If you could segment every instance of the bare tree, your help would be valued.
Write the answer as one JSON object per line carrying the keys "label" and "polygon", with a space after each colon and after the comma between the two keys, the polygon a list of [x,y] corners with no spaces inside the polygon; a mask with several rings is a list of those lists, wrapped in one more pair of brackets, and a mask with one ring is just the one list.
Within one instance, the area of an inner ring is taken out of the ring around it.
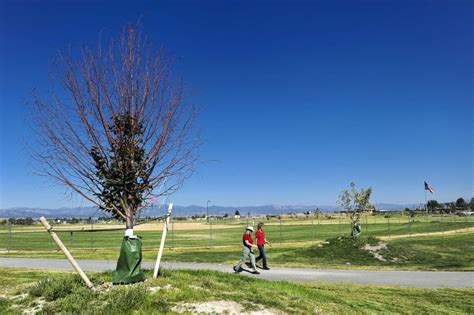
{"label": "bare tree", "polygon": [[[168,195],[180,188],[184,180],[191,175],[197,157],[198,137],[193,125],[196,117],[196,107],[184,101],[183,85],[173,74],[173,60],[161,49],[157,49],[143,36],[140,25],[131,24],[124,27],[117,41],[111,40],[106,50],[99,43],[96,49],[83,47],[77,57],[71,52],[60,54],[54,71],[53,90],[47,99],[34,92],[33,97],[34,118],[39,137],[40,149],[34,153],[34,158],[39,161],[41,173],[53,178],[101,209],[111,213],[114,217],[123,219],[129,229],[133,228],[133,219],[150,197]],[[158,193],[153,190],[157,187],[163,187]]]}

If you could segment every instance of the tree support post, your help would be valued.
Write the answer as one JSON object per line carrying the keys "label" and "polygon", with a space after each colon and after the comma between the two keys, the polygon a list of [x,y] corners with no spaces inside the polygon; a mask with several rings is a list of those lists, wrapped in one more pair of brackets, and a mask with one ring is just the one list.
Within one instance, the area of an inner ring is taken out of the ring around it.
{"label": "tree support post", "polygon": [[165,222],[163,228],[162,236],[159,249],[155,266],[153,276],[153,278],[157,278],[160,266],[161,258],[162,256],[165,243],[168,226],[171,216],[172,211],[173,203],[170,203],[169,205],[167,214]]}
{"label": "tree support post", "polygon": [[86,275],[82,270],[68,250],[54,231],[52,231],[52,228],[44,217],[41,217],[39,220],[53,239],[63,252],[71,264],[86,284],[88,288],[92,288],[93,286],[92,284]]}

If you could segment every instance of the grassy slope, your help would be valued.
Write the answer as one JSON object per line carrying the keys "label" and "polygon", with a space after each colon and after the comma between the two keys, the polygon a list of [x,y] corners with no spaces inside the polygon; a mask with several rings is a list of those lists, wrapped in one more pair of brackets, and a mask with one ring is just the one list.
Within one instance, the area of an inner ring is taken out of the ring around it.
{"label": "grassy slope", "polygon": [[[398,261],[381,261],[375,258],[368,252],[360,248],[367,240],[362,238],[360,244],[354,244],[350,239],[344,238],[331,239],[328,244],[299,247],[274,247],[267,250],[269,264],[274,266],[332,268],[364,268],[368,267],[390,269],[425,270],[474,270],[474,238],[472,234],[455,234],[446,236],[407,238],[389,241],[387,249],[381,252],[387,258],[398,258]],[[239,258],[239,253],[234,250],[208,251],[210,250],[188,251],[167,251],[165,256],[167,260],[203,262],[235,263]]]}
{"label": "grassy slope", "polygon": [[[38,303],[37,298],[45,299],[48,303],[43,310],[47,314],[62,312],[81,313],[116,313],[127,314],[135,310],[141,313],[157,313],[172,312],[173,306],[183,303],[194,303],[225,300],[238,302],[248,310],[257,310],[261,307],[288,313],[334,313],[345,314],[351,312],[383,312],[412,313],[416,310],[419,314],[444,313],[474,313],[474,306],[472,300],[473,290],[465,289],[420,289],[393,287],[345,284],[272,282],[243,276],[209,271],[166,271],[157,279],[150,279],[150,272],[146,273],[148,279],[145,283],[128,286],[118,286],[110,288],[107,284],[111,276],[106,273],[92,275],[92,281],[103,288],[93,293],[84,288],[77,277],[70,273],[52,273],[41,271],[11,269],[5,268],[0,274],[0,282],[6,284],[5,291],[7,295],[0,299],[0,313],[20,313],[22,309],[30,308]],[[28,289],[25,285],[25,279],[37,280],[47,276],[56,281],[42,281]],[[29,292],[29,294],[15,301],[10,300],[10,296],[21,292]],[[152,293],[148,288],[160,286],[160,290]],[[17,304],[17,308],[12,308],[13,304]]]}

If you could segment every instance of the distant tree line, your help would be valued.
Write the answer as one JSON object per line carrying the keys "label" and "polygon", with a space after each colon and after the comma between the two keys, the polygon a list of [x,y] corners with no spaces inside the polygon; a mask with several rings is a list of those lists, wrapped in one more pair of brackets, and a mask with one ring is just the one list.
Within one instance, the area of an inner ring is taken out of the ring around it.
{"label": "distant tree line", "polygon": [[457,213],[470,210],[474,212],[474,198],[472,198],[468,204],[463,198],[459,198],[454,202],[448,202],[444,203],[433,200],[429,200],[427,203],[427,211],[430,213]]}
{"label": "distant tree line", "polygon": [[17,225],[30,225],[34,224],[35,220],[33,218],[29,217],[25,218],[12,218],[1,220],[0,221],[0,225],[12,224]]}
{"label": "distant tree line", "polygon": [[[63,218],[57,217],[49,220],[54,223],[58,223],[79,224],[77,223],[87,224],[95,222],[107,222],[116,219],[109,217],[100,217],[97,219],[93,219],[92,217],[84,218],[74,218],[76,217],[69,218]],[[36,224],[37,220],[30,217],[24,218],[11,218],[0,220],[0,225],[12,224],[13,225],[31,225]]]}

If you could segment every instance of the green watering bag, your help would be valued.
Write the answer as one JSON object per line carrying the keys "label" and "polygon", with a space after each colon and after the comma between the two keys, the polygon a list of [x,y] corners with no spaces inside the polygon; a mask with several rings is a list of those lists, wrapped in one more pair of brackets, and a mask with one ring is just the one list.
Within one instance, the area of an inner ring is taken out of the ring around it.
{"label": "green watering bag", "polygon": [[136,238],[132,238],[124,237],[121,247],[120,255],[117,264],[116,270],[113,274],[112,280],[113,284],[127,284],[139,282],[144,280],[145,278],[143,271],[141,269],[142,254],[141,250],[142,244],[140,239]]}

